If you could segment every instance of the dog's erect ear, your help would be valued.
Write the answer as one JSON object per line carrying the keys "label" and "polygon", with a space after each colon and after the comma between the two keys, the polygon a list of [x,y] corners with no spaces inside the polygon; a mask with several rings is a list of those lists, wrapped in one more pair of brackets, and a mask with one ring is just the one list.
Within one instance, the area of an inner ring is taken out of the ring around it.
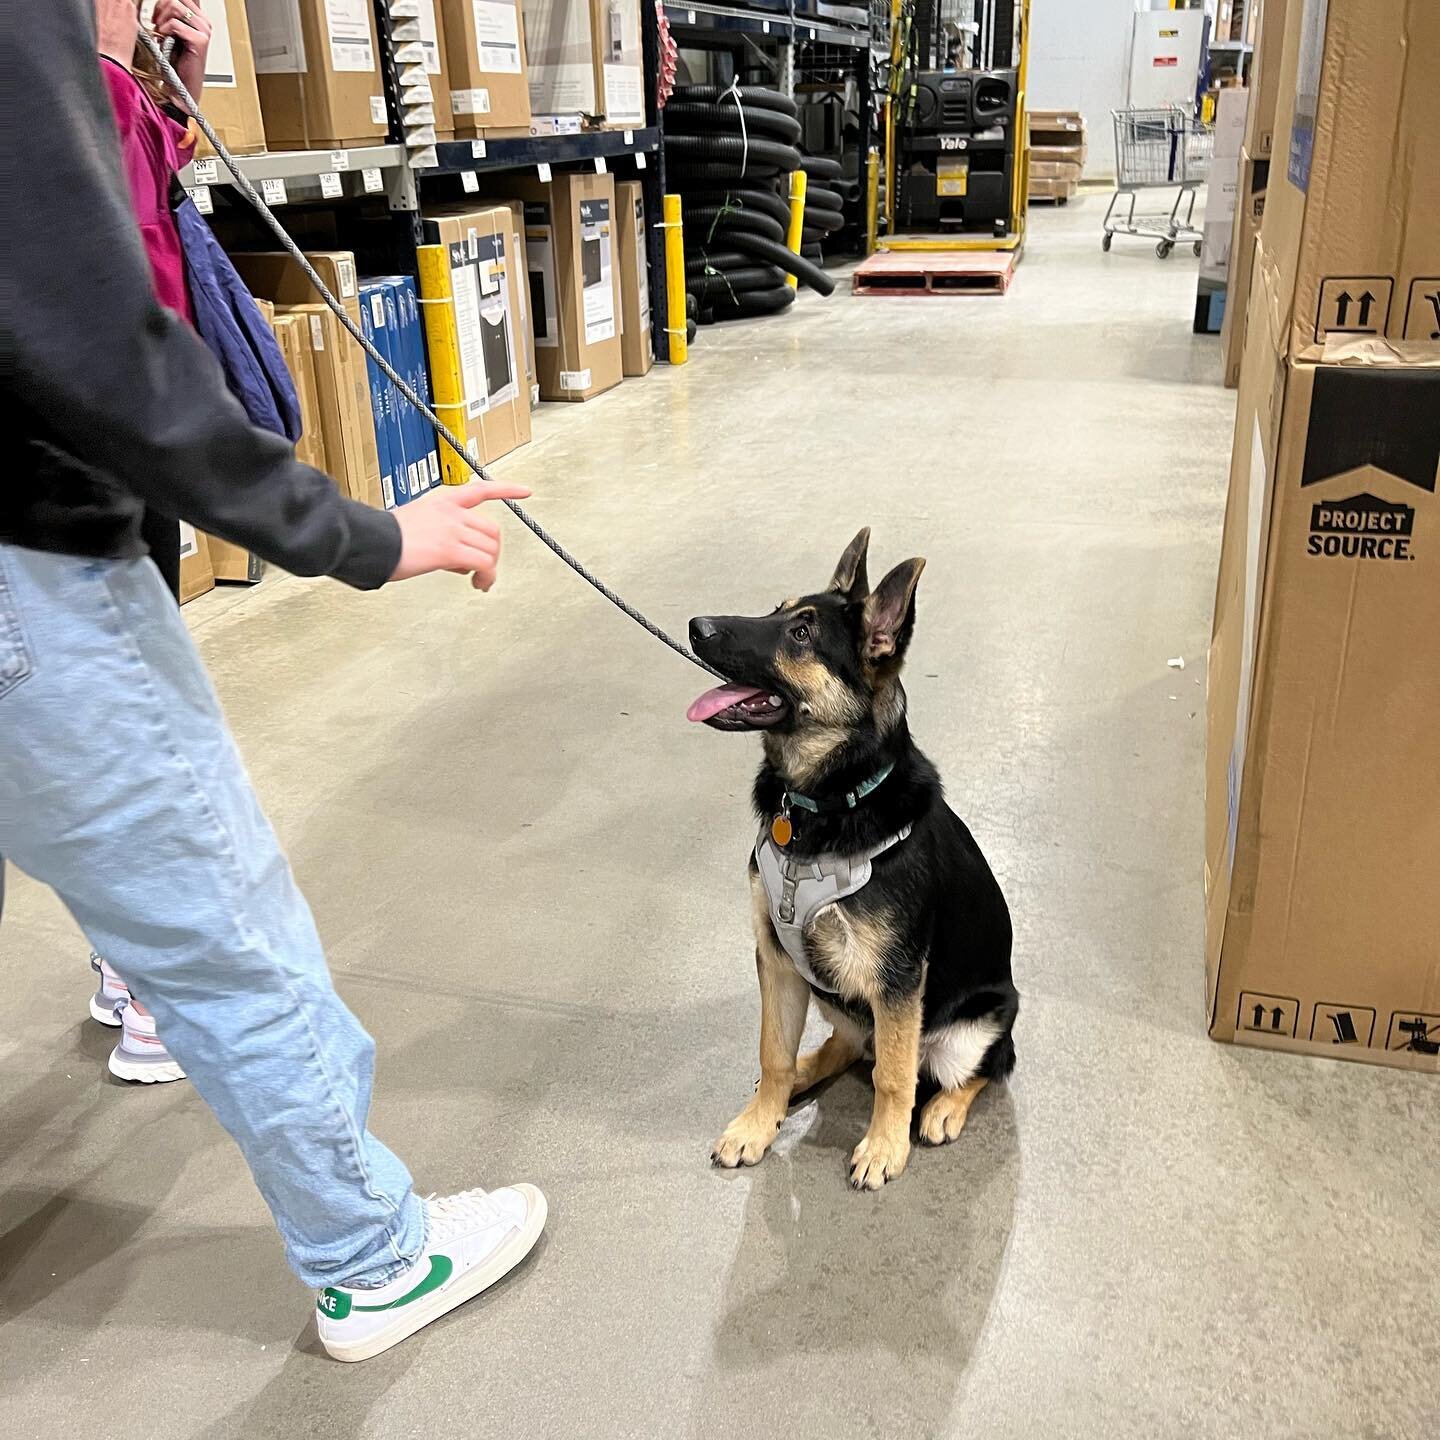
{"label": "dog's erect ear", "polygon": [[925,563],[924,559],[916,558],[902,562],[886,575],[874,592],[865,600],[865,631],[864,652],[867,659],[874,660],[889,656],[901,657],[908,645],[914,622],[914,600],[916,587]]}
{"label": "dog's erect ear", "polygon": [[853,539],[840,559],[829,586],[830,591],[842,594],[852,601],[863,599],[868,592],[866,561],[870,532],[869,527],[864,527]]}

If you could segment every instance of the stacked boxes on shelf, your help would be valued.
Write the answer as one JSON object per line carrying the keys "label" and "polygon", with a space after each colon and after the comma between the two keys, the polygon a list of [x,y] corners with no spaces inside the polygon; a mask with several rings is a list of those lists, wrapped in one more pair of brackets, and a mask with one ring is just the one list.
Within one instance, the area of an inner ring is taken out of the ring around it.
{"label": "stacked boxes on shelf", "polygon": [[529,134],[531,122],[525,34],[519,0],[439,0],[445,38],[453,127],[456,138],[476,140]]}
{"label": "stacked boxes on shelf", "polygon": [[[367,354],[366,359],[371,408],[379,449],[383,500],[386,508],[408,503],[440,482],[440,464],[435,434],[426,420],[406,401],[392,381]],[[428,404],[430,398],[415,281],[406,275],[363,280],[360,285],[362,330],[391,366]]]}
{"label": "stacked boxes on shelf", "polygon": [[1033,110],[1028,112],[1029,164],[1029,198],[1064,203],[1076,193],[1083,171],[1088,152],[1084,117],[1077,111]]}
{"label": "stacked boxes on shelf", "polygon": [[1434,763],[1434,718],[1440,711],[1440,493],[1440,88],[1433,83],[1433,57],[1440,52],[1440,11],[1431,0],[1331,0],[1286,7],[1269,186],[1255,249],[1208,674],[1205,874],[1208,1024],[1215,1039],[1440,1072],[1440,971],[1434,962],[1440,907],[1432,860],[1440,843],[1440,771]]}

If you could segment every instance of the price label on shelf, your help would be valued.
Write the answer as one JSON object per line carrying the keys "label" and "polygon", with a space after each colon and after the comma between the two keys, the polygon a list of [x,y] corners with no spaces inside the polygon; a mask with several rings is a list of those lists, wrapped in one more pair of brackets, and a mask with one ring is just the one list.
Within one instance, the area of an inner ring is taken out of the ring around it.
{"label": "price label on shelf", "polygon": [[539,180],[543,183],[549,183],[552,178],[552,173],[550,164],[546,162],[542,162],[537,165],[537,172]]}
{"label": "price label on shelf", "polygon": [[195,183],[199,185],[205,185],[217,183],[219,177],[218,172],[219,160],[213,159],[196,160],[193,164],[192,171]]}
{"label": "price label on shelf", "polygon": [[687,23],[693,26],[696,22],[696,12],[690,9],[687,13]]}
{"label": "price label on shelf", "polygon": [[486,141],[477,139],[471,142],[471,148],[472,158],[481,159],[486,158]]}
{"label": "price label on shelf", "polygon": [[281,205],[287,202],[287,194],[284,180],[276,177],[263,180],[261,184],[261,194],[267,205]]}
{"label": "price label on shelf", "polygon": [[362,182],[365,193],[380,193],[383,189],[383,179],[381,170],[377,167],[368,167],[362,170]]}
{"label": "price label on shelf", "polygon": [[634,145],[634,131],[628,129],[624,131],[624,145],[629,146]]}
{"label": "price label on shelf", "polygon": [[816,39],[816,31],[814,27],[809,27],[809,37],[812,41]]}
{"label": "price label on shelf", "polygon": [[771,30],[771,25],[769,20],[762,20],[762,30],[764,34],[769,34]]}
{"label": "price label on shelf", "polygon": [[642,170],[646,169],[647,165],[647,158],[645,152],[637,152],[634,158],[637,169]]}
{"label": "price label on shelf", "polygon": [[213,213],[213,201],[209,187],[202,185],[197,185],[188,190],[189,195],[199,213],[206,215]]}
{"label": "price label on shelf", "polygon": [[467,193],[476,193],[478,190],[478,175],[473,171],[463,171],[461,177],[462,189]]}
{"label": "price label on shelf", "polygon": [[320,174],[319,180],[322,196],[329,199],[338,198],[343,195],[343,185],[339,173],[328,172]]}
{"label": "price label on shelf", "polygon": [[350,156],[348,152],[343,150],[335,150],[330,153],[331,170],[338,172],[348,171],[350,167]]}
{"label": "price label on shelf", "polygon": [[594,163],[595,171],[598,175],[607,173],[607,162],[604,156],[596,156]]}

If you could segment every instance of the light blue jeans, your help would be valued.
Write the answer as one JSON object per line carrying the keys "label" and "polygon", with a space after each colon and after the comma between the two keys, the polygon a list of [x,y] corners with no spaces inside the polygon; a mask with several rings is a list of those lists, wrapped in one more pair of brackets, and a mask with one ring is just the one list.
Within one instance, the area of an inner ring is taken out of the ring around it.
{"label": "light blue jeans", "polygon": [[413,1261],[424,1244],[425,1216],[405,1165],[366,1130],[375,1046],[334,991],[314,922],[253,791],[207,676],[171,597],[150,560],[94,561],[0,545],[0,854],[56,891],[89,938],[156,1018],[160,1037],[242,1151],[278,1226],[294,1271],[310,1287],[385,1283]]}

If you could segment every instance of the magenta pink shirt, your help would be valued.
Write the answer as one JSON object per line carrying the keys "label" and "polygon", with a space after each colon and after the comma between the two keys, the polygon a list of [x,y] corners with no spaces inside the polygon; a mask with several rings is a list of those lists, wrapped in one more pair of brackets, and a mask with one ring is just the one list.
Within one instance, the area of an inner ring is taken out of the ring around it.
{"label": "magenta pink shirt", "polygon": [[128,69],[103,56],[101,67],[105,75],[120,136],[121,151],[133,207],[150,264],[156,298],[194,325],[194,317],[185,277],[184,263],[178,230],[170,204],[170,178],[189,162],[193,145],[186,128],[163,113]]}

